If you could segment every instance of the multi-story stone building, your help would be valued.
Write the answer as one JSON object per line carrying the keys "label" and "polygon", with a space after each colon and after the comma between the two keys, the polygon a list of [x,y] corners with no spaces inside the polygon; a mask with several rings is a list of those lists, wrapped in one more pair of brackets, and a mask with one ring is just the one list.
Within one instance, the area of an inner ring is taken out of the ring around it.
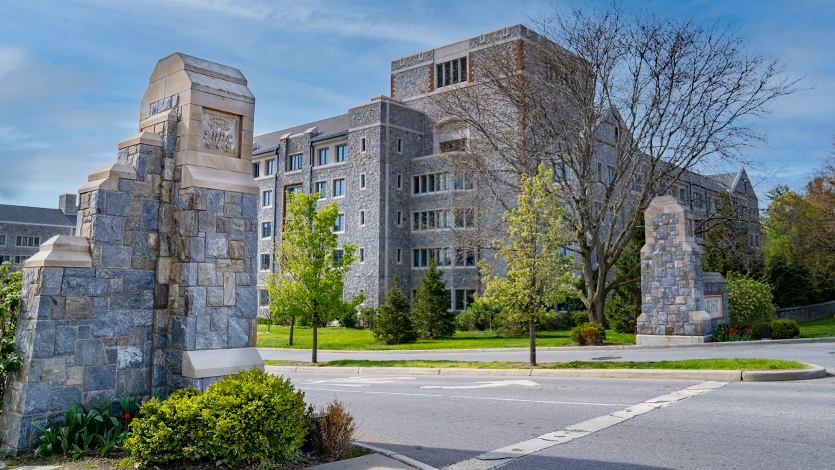
{"label": "multi-story stone building", "polygon": [[59,209],[54,209],[24,206],[6,205],[0,205],[0,263],[9,262],[15,270],[22,267],[25,260],[37,253],[41,244],[56,235],[74,235],[76,230],[77,208],[75,194],[64,194],[59,197]]}
{"label": "multi-story stone building", "polygon": [[[467,147],[468,132],[438,113],[432,96],[473,80],[474,57],[489,44],[524,41],[531,33],[520,24],[392,61],[390,96],[377,96],[369,102],[352,107],[345,114],[254,137],[252,174],[261,190],[260,200],[259,254],[260,316],[267,316],[266,274],[273,269],[271,254],[282,229],[288,194],[297,191],[322,193],[322,203],[336,202],[340,214],[334,227],[341,243],[349,241],[358,246],[358,259],[346,281],[346,297],[363,291],[367,305],[378,305],[396,277],[411,297],[430,258],[435,258],[445,273],[452,309],[463,310],[480,286],[477,248],[461,244],[454,232],[472,228],[474,214],[465,209],[452,210],[449,200],[473,189],[465,174],[454,173],[438,155]],[[752,198],[751,207],[757,208],[756,196],[743,169],[738,174],[706,177],[689,172],[676,187],[676,196],[691,205],[696,213],[706,214],[716,203],[719,192],[726,191]]]}

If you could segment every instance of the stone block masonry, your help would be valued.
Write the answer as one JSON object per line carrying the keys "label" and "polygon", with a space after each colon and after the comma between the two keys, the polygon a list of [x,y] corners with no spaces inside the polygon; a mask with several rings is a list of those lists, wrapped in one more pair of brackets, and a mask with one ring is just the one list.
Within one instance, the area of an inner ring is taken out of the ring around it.
{"label": "stone block masonry", "polygon": [[47,418],[59,423],[72,402],[88,405],[127,394],[148,398],[153,390],[164,392],[188,386],[203,390],[227,374],[264,365],[254,348],[257,331],[256,319],[257,188],[249,174],[254,103],[242,74],[235,69],[177,53],[158,62],[142,104],[140,132],[119,144],[118,162],[94,171],[80,191],[77,237],[62,235],[49,240],[25,265],[20,316],[16,333],[16,348],[23,360],[21,370],[10,377],[0,423],[3,448],[18,454],[36,445],[41,434],[34,424],[46,425]]}

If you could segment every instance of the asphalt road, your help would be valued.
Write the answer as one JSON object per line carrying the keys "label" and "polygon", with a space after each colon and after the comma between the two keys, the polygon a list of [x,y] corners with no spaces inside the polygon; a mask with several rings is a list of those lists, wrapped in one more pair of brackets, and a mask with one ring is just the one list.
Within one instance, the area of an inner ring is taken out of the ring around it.
{"label": "asphalt road", "polygon": [[[529,377],[519,378],[465,376],[366,376],[298,373],[286,375],[305,393],[308,401],[319,406],[339,397],[358,421],[358,440],[406,455],[438,468],[469,469],[501,468],[506,469],[699,469],[712,468],[745,469],[835,469],[835,378],[830,374],[826,378],[792,382],[753,383],[735,382],[723,384],[681,380],[593,379]],[[806,345],[619,351],[596,352],[591,356],[582,351],[542,353],[540,360],[590,359],[599,356],[621,356],[625,360],[640,360],[715,357],[769,357],[795,359],[835,368],[835,344]],[[624,410],[644,409],[638,415],[563,443],[529,440],[560,430],[569,430],[624,415]],[[497,460],[480,460],[475,457],[504,447],[520,450],[516,457]],[[467,354],[468,360],[495,360],[498,353]],[[455,353],[441,358],[462,359],[464,353]],[[501,353],[498,360],[520,353]],[[665,402],[664,397],[675,396],[675,401]],[[377,353],[369,359],[384,359]]]}

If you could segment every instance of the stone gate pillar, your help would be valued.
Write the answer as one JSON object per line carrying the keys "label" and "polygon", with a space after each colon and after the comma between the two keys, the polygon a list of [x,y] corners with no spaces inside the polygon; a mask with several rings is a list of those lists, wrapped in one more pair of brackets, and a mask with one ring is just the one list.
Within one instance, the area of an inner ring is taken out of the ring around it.
{"label": "stone gate pillar", "polygon": [[702,251],[694,236],[694,217],[689,209],[681,205],[671,196],[660,196],[653,199],[645,213],[646,244],[641,251],[641,268],[642,312],[637,321],[637,344],[684,344],[711,341],[714,328],[721,323],[728,323],[727,291],[724,278],[718,273],[702,273]]}
{"label": "stone gate pillar", "polygon": [[240,70],[177,53],[158,62],[141,105],[139,132],[119,144],[117,162],[95,170],[81,189],[77,236],[59,235],[42,244],[39,252],[25,263],[16,348],[23,360],[21,369],[9,377],[0,424],[1,449],[20,453],[37,444],[41,433],[32,424],[46,425],[46,419],[60,422],[72,401],[87,405],[127,393],[147,398],[153,389],[161,392],[190,385],[203,390],[223,376],[256,366],[263,369],[263,362],[255,348],[257,303],[256,270],[258,188],[250,174],[254,99]]}

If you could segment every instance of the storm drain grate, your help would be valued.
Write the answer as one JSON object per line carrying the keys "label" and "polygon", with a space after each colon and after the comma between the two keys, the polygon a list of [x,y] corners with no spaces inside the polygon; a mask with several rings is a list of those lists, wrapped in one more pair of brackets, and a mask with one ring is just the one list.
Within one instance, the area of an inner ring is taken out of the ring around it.
{"label": "storm drain grate", "polygon": [[604,357],[592,358],[592,360],[599,361],[606,360],[610,360],[619,359],[622,357],[618,357],[613,356],[609,357]]}

